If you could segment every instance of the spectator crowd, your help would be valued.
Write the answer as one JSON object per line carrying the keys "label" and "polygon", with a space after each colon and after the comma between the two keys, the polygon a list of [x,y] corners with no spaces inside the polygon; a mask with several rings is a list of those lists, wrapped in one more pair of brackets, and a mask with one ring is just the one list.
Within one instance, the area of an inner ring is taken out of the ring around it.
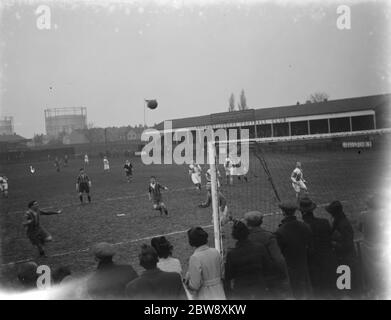
{"label": "spectator crowd", "polygon": [[[309,197],[305,196],[296,203],[284,202],[279,205],[283,216],[279,226],[275,232],[267,231],[263,226],[263,213],[256,211],[247,212],[240,220],[231,220],[232,236],[236,244],[222,255],[215,248],[208,246],[208,234],[202,227],[194,227],[187,231],[188,244],[195,249],[188,261],[188,270],[184,272],[179,259],[175,258],[173,246],[165,236],[153,238],[149,244],[143,244],[140,250],[138,263],[145,270],[138,274],[131,264],[123,265],[117,264],[114,259],[116,252],[115,246],[108,243],[100,243],[93,246],[92,251],[96,261],[96,269],[83,281],[74,277],[69,267],[61,267],[51,272],[52,284],[64,287],[59,298],[68,299],[135,299],[139,300],[154,299],[174,300],[259,299],[351,299],[367,297],[376,298],[383,282],[380,271],[381,256],[378,232],[381,210],[378,197],[371,197],[368,201],[368,210],[361,217],[359,228],[363,236],[360,246],[356,246],[354,239],[354,230],[351,223],[345,214],[342,202],[332,201],[325,209],[330,214],[332,223],[328,219],[320,218],[315,213],[317,206]],[[24,290],[34,289],[37,285],[37,265],[32,261],[17,266],[18,279]],[[339,266],[347,266],[350,274],[342,274],[337,271]],[[338,277],[344,277],[344,288],[338,286]]]}

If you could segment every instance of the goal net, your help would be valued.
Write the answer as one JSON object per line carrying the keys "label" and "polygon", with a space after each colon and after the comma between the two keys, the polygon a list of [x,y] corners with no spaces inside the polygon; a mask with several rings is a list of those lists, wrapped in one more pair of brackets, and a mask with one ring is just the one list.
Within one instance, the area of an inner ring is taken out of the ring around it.
{"label": "goal net", "polygon": [[[345,212],[354,224],[357,223],[358,217],[366,207],[365,201],[367,196],[383,183],[374,177],[381,177],[381,172],[387,170],[385,151],[390,131],[386,129],[365,131],[299,136],[219,141],[209,143],[209,151],[210,167],[212,175],[212,197],[215,238],[216,247],[223,248],[230,244],[230,238],[231,228],[229,223],[219,223],[223,220],[219,208],[219,191],[227,201],[228,213],[233,219],[241,219],[247,211],[259,211],[264,215],[262,227],[272,232],[277,229],[282,219],[281,212],[278,205],[282,201],[296,201],[296,193],[292,186],[291,175],[297,162],[301,162],[303,175],[308,191],[307,196],[317,204],[315,216],[331,219],[324,207],[332,201],[337,200],[342,202]],[[235,149],[236,155],[230,155],[230,148]],[[230,170],[227,164],[227,157],[232,162]],[[296,217],[301,218],[299,211]]]}

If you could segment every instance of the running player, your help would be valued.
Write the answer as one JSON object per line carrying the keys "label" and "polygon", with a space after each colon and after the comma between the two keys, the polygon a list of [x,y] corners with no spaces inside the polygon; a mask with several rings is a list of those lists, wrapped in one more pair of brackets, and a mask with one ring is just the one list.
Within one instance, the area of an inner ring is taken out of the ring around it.
{"label": "running player", "polygon": [[0,190],[3,197],[8,198],[8,179],[5,175],[1,175],[0,178]]}
{"label": "running player", "polygon": [[201,174],[202,170],[199,164],[195,164],[193,160],[189,166],[189,173],[191,177],[192,181],[196,187],[196,189],[201,190]]}
{"label": "running player", "polygon": [[124,169],[125,173],[128,183],[130,183],[132,181],[133,167],[130,161],[128,160],[125,161]]}
{"label": "running player", "polygon": [[28,210],[26,213],[26,221],[22,224],[27,228],[26,232],[29,239],[32,244],[37,247],[40,256],[45,256],[44,247],[45,243],[52,241],[52,237],[40,223],[40,215],[49,215],[60,214],[62,210],[54,211],[43,211],[39,209],[38,201],[31,201],[28,205]]}
{"label": "running player", "polygon": [[297,200],[299,199],[301,190],[305,190],[303,191],[307,192],[306,182],[303,177],[303,172],[301,168],[301,164],[300,162],[296,162],[296,167],[293,171],[291,175],[292,186],[296,194],[296,198]]}
{"label": "running player", "polygon": [[68,156],[66,153],[64,156],[64,167],[68,167],[68,159],[69,161]]}
{"label": "running player", "polygon": [[242,177],[244,182],[248,182],[248,179],[247,174],[248,170],[246,166],[243,166],[242,168],[242,164],[240,160],[238,163],[231,165],[233,166],[234,174],[235,175],[237,175],[239,181],[242,181]]}
{"label": "running player", "polygon": [[83,203],[83,193],[86,193],[87,195],[88,200],[89,204],[91,202],[90,189],[91,185],[91,181],[87,175],[86,174],[83,168],[81,168],[80,171],[79,175],[77,178],[76,186],[76,190],[79,194],[79,198],[82,205]]}
{"label": "running player", "polygon": [[227,185],[230,184],[232,185],[233,183],[233,163],[229,156],[227,156],[224,163],[224,166],[226,178],[226,183]]}
{"label": "running player", "polygon": [[160,215],[164,214],[163,213],[164,211],[165,215],[168,215],[168,211],[163,201],[161,190],[168,190],[168,188],[158,183],[155,176],[150,177],[150,182],[149,186],[148,191],[149,200],[153,202],[153,208],[160,211]]}
{"label": "running player", "polygon": [[106,155],[105,157],[104,155],[103,162],[104,172],[109,172],[110,170],[109,162]]}

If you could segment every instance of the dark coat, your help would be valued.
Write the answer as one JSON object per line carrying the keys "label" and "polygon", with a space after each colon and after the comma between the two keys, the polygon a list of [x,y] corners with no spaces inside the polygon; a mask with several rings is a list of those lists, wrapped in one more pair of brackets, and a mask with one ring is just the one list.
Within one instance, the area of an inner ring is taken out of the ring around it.
{"label": "dark coat", "polygon": [[265,248],[270,258],[271,262],[271,270],[268,270],[268,273],[274,276],[278,275],[283,278],[287,276],[286,273],[286,265],[285,260],[278,245],[275,235],[273,233],[266,230],[261,227],[252,227],[249,234],[248,239],[252,242]]}
{"label": "dark coat", "polygon": [[125,299],[125,289],[127,284],[138,276],[136,272],[131,265],[116,265],[111,261],[106,262],[100,262],[94,274],[88,279],[87,284],[87,288],[89,296],[94,299]]}
{"label": "dark coat", "polygon": [[337,263],[335,254],[332,247],[332,239],[331,241],[332,230],[329,221],[325,219],[316,217],[311,213],[303,214],[303,220],[310,228],[312,232],[312,245],[308,259],[310,276],[314,294],[318,297],[327,297],[334,293],[336,289],[336,278]]}
{"label": "dark coat", "polygon": [[338,265],[346,265],[350,267],[351,273],[351,289],[348,293],[353,296],[359,293],[362,288],[361,278],[360,273],[358,262],[357,255],[354,242],[354,233],[353,228],[351,224],[347,218],[344,213],[341,213],[334,217],[332,229],[332,236],[333,246],[336,254],[337,260]]}
{"label": "dark coat", "polygon": [[[229,250],[227,254],[225,268],[226,293],[230,298],[239,299],[260,299],[265,296],[266,291],[265,270],[270,269],[271,262],[268,254],[264,246],[256,244],[247,239],[242,241],[237,241],[235,248]],[[231,280],[233,280],[233,284],[231,288]]]}
{"label": "dark coat", "polygon": [[349,262],[355,259],[356,255],[355,247],[354,242],[354,232],[352,226],[349,221],[343,213],[339,216],[334,218],[332,229],[332,238],[334,246],[335,251],[338,259],[339,264],[349,264]]}
{"label": "dark coat", "polygon": [[312,234],[310,228],[304,223],[297,220],[295,216],[290,216],[283,219],[275,234],[282,253],[284,255],[287,266],[289,279],[292,291],[295,298],[308,298],[312,293],[312,289],[309,275],[308,264],[308,252],[311,247]]}
{"label": "dark coat", "polygon": [[181,276],[175,272],[164,272],[157,268],[151,270],[147,270],[142,273],[140,277],[130,282],[126,287],[126,296],[131,299],[140,300],[186,300],[187,298],[182,281]]}

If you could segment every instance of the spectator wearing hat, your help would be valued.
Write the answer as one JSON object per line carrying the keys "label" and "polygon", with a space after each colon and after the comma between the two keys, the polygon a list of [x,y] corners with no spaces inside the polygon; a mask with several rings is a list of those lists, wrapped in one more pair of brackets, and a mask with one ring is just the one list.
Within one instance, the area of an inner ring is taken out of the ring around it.
{"label": "spectator wearing hat", "polygon": [[182,269],[180,261],[177,259],[172,257],[173,246],[171,244],[164,236],[160,237],[156,237],[151,240],[151,245],[156,251],[158,255],[159,259],[157,266],[160,270],[168,272],[176,272],[182,275]]}
{"label": "spectator wearing hat", "polygon": [[310,227],[312,234],[312,246],[308,258],[309,270],[314,296],[318,298],[330,298],[335,292],[336,274],[337,264],[335,255],[332,248],[331,239],[331,227],[328,220],[314,216],[314,211],[318,205],[306,196],[299,200],[299,209],[301,212],[303,221]]}
{"label": "spectator wearing hat", "polygon": [[222,279],[222,259],[219,252],[215,248],[211,248],[207,245],[208,241],[208,234],[200,227],[195,227],[188,230],[189,245],[196,248],[189,260],[189,264],[188,271],[185,278],[185,285],[195,298],[199,300],[208,300],[225,299],[225,296]]}
{"label": "spectator wearing hat", "polygon": [[357,258],[354,241],[354,233],[353,228],[350,222],[347,218],[344,212],[343,207],[340,201],[332,201],[325,209],[333,217],[332,230],[332,243],[337,259],[337,265],[346,265],[350,267],[352,280],[351,283],[352,287],[350,291],[351,295],[357,294],[359,287],[357,264]]}
{"label": "spectator wearing hat", "polygon": [[137,274],[131,265],[118,265],[113,262],[113,258],[116,253],[112,245],[104,242],[102,242],[93,247],[92,250],[98,263],[97,269],[87,281],[87,290],[90,297],[94,299],[121,299],[125,298],[125,285],[137,277]]}
{"label": "spectator wearing hat", "polygon": [[285,260],[278,245],[276,238],[274,234],[262,228],[263,218],[263,214],[258,211],[245,212],[244,220],[249,230],[248,240],[256,244],[265,248],[271,262],[271,267],[269,270],[265,270],[265,278],[267,282],[267,286],[274,298],[281,298],[286,296],[290,291]]}
{"label": "spectator wearing hat", "polygon": [[250,232],[244,222],[237,221],[233,224],[232,231],[232,237],[237,241],[234,248],[229,250],[226,257],[225,270],[225,286],[227,297],[235,299],[243,299],[248,300],[265,298],[267,291],[267,287],[265,277],[265,273],[270,267],[271,263],[270,258],[263,245],[256,244],[248,239]]}
{"label": "spectator wearing hat", "polygon": [[160,270],[157,266],[159,259],[156,250],[151,246],[143,245],[139,257],[140,264],[145,270],[140,276],[127,284],[126,289],[126,294],[129,299],[142,300],[150,299],[159,300],[186,300],[186,294],[182,282],[181,276],[176,272],[167,272]]}
{"label": "spectator wearing hat", "polygon": [[307,256],[311,245],[311,238],[312,236],[310,228],[304,223],[297,220],[295,213],[297,209],[297,205],[294,203],[286,202],[279,205],[282,211],[284,217],[279,227],[276,232],[276,237],[283,255],[284,255],[287,266],[288,274],[293,296],[297,299],[304,299],[312,297],[312,290],[309,273]]}

